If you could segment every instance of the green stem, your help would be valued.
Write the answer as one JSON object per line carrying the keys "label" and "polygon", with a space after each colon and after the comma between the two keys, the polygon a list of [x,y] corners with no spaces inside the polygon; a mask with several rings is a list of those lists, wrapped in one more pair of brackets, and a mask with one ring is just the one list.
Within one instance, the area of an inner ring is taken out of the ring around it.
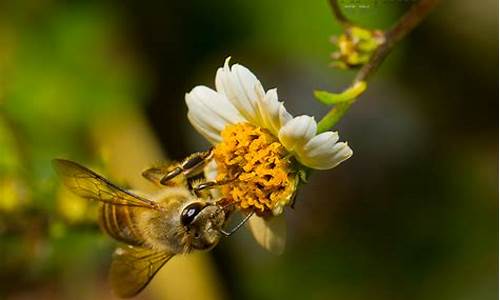
{"label": "green stem", "polygon": [[[426,17],[440,0],[422,0],[414,4],[398,21],[393,27],[385,32],[385,40],[375,51],[368,62],[360,70],[357,74],[351,86],[348,90],[360,83],[366,81],[378,68],[396,44],[410,32]],[[343,117],[350,107],[358,98],[355,98],[350,101],[338,104],[327,113],[318,124],[318,133],[326,131],[330,129]],[[340,11],[337,0],[329,0],[336,19],[343,25],[347,22],[350,23]]]}
{"label": "green stem", "polygon": [[350,107],[352,104],[352,102],[345,102],[336,105],[326,114],[318,124],[317,130],[318,134],[329,130],[340,120]]}

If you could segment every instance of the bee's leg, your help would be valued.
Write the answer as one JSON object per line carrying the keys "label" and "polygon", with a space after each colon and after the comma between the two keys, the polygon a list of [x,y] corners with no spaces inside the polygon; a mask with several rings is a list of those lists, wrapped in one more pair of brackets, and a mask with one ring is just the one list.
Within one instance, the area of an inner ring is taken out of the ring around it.
{"label": "bee's leg", "polygon": [[168,164],[156,167],[153,167],[146,170],[142,172],[142,176],[149,181],[159,186],[161,186],[160,180],[167,174],[177,169],[177,164],[173,163],[175,164]]}
{"label": "bee's leg", "polygon": [[210,150],[199,152],[192,154],[186,158],[174,168],[168,172],[161,178],[160,183],[163,185],[167,185],[170,180],[181,174],[181,173],[187,177],[191,177],[200,174],[207,163],[212,159],[213,155],[213,148],[208,149]]}
{"label": "bee's leg", "polygon": [[[195,176],[203,171],[203,167],[212,159],[213,154],[213,150],[212,148],[206,151],[199,152],[192,154],[179,163],[173,163],[147,169],[142,174],[146,179],[158,185],[170,185],[172,180],[178,176],[182,174],[187,177]],[[182,181],[186,180],[183,177]]]}
{"label": "bee's leg", "polygon": [[222,185],[223,184],[217,181],[206,181],[192,186],[192,190],[195,194],[197,197],[201,198],[202,196],[202,192],[203,190],[211,188]]}
{"label": "bee's leg", "polygon": [[192,187],[193,192],[199,197],[201,196],[201,191],[223,185],[236,181],[238,177],[238,175],[237,175],[233,177],[233,178],[221,180],[217,181],[218,180],[211,181],[207,181],[199,183],[193,186]]}

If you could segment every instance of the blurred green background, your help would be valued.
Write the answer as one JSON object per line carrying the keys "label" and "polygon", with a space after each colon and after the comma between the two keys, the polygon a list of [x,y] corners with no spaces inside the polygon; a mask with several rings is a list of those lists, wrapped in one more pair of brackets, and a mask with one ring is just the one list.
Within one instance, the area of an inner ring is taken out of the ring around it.
{"label": "blurred green background", "polygon": [[[329,43],[329,36],[340,33],[326,1],[129,1],[43,1],[1,1],[0,6],[0,299],[105,299],[112,298],[106,276],[114,243],[97,229],[95,207],[61,189],[49,160],[58,157],[71,159],[93,168],[123,186],[141,187],[138,171],[167,157],[176,159],[209,146],[188,123],[183,95],[198,83],[213,87],[215,71],[229,55],[255,72],[266,89],[277,87],[279,95],[293,114],[313,114],[318,119],[329,109],[313,101],[313,89],[341,91],[356,73],[328,68],[330,53],[336,49]],[[294,210],[286,212],[289,226],[287,250],[278,258],[261,250],[244,229],[206,255],[173,259],[139,298],[149,299],[237,299],[498,299],[498,1],[443,1],[424,23],[399,45],[369,83],[368,89],[336,128],[354,150],[354,156],[334,170],[316,173],[301,191]],[[361,24],[375,28],[388,28],[414,1],[340,1],[347,15]]]}

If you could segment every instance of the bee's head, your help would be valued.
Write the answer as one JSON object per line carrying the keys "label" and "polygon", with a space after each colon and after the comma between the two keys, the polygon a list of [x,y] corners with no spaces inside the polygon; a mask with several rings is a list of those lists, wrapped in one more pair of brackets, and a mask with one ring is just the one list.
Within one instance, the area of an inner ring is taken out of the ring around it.
{"label": "bee's head", "polygon": [[220,231],[225,221],[225,214],[222,208],[216,204],[204,201],[194,201],[185,206],[181,211],[180,220],[181,223],[187,231],[191,238],[191,246],[196,249],[201,250],[209,249],[216,245],[219,240],[221,235]]}

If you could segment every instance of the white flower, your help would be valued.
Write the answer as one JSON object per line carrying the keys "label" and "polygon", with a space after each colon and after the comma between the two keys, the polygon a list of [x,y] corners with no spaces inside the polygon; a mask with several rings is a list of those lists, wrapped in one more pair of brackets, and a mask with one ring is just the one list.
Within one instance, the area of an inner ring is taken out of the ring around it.
{"label": "white flower", "polygon": [[[279,102],[276,88],[266,91],[253,73],[244,66],[237,64],[229,66],[229,58],[227,58],[223,67],[217,70],[215,81],[216,90],[203,86],[196,86],[185,97],[188,108],[188,118],[197,131],[215,145],[222,142],[221,133],[227,125],[246,123],[269,130],[279,141],[302,165],[315,169],[323,170],[332,168],[350,157],[353,152],[346,142],[338,142],[339,137],[337,132],[330,131],[317,134],[317,124],[313,117],[304,115],[293,117],[287,111],[282,102]],[[273,221],[254,216],[250,221],[254,235],[259,243],[274,252],[281,252],[284,244],[284,237],[280,235],[278,243],[271,233],[278,228],[280,232],[284,232],[282,218]],[[259,226],[260,230],[254,230]]]}

